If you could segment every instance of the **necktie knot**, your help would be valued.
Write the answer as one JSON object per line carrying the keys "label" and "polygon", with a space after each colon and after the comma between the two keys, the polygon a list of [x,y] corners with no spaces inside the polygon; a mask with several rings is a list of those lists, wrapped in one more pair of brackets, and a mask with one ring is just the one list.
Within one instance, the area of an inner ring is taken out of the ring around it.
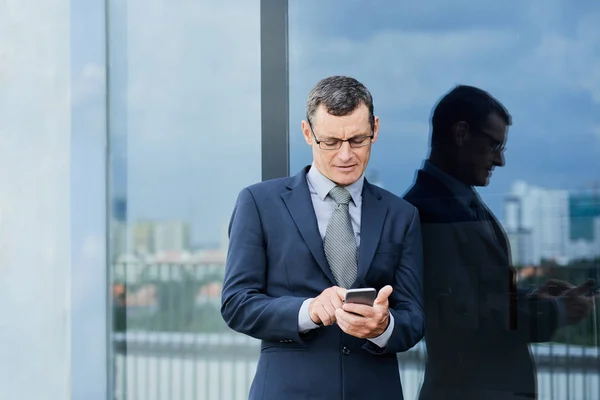
{"label": "necktie knot", "polygon": [[351,195],[348,190],[343,187],[339,186],[336,186],[329,192],[329,196],[337,203],[335,204],[349,204],[349,203],[351,199]]}

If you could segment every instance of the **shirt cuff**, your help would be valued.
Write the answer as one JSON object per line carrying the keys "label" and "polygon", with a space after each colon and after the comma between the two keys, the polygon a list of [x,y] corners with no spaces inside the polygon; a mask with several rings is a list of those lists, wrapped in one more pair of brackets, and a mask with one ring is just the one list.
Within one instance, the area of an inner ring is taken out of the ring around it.
{"label": "shirt cuff", "polygon": [[372,338],[368,339],[368,340],[382,349],[386,347],[391,336],[393,332],[394,326],[394,318],[392,314],[388,311],[389,315],[389,323],[387,329],[380,335],[374,338]]}
{"label": "shirt cuff", "polygon": [[303,302],[299,311],[298,320],[298,331],[301,333],[305,333],[311,330],[319,327],[319,325],[315,324],[310,317],[309,308],[310,303],[314,298],[308,298]]}

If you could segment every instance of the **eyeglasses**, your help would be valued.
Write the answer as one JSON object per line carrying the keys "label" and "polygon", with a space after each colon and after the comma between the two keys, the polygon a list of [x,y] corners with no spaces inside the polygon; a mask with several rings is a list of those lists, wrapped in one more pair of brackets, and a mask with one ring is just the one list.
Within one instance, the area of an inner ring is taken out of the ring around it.
{"label": "eyeglasses", "polygon": [[489,139],[489,145],[492,152],[499,153],[503,153],[506,151],[506,147],[504,143],[500,141],[499,141],[490,134],[480,129],[478,129],[474,132],[481,134],[482,134]]}
{"label": "eyeglasses", "polygon": [[357,136],[347,139],[343,139],[329,138],[326,140],[318,140],[313,130],[312,123],[308,121],[311,132],[314,138],[320,149],[327,150],[336,150],[341,148],[343,142],[348,142],[351,148],[358,148],[366,146],[371,143],[372,138],[374,137],[374,132],[370,135],[363,135]]}

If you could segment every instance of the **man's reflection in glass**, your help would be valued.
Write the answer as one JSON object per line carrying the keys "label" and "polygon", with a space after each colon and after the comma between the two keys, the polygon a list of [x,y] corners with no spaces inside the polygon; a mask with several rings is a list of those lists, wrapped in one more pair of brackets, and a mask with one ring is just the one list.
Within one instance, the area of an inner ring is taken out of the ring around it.
{"label": "man's reflection in glass", "polygon": [[505,166],[504,154],[511,117],[503,105],[486,92],[475,87],[462,85],[454,88],[439,101],[432,115],[432,131],[430,155],[405,198],[419,209],[423,230],[424,252],[424,290],[426,313],[426,340],[428,356],[423,387],[420,394],[420,400],[441,399],[536,399],[536,378],[534,365],[528,343],[550,341],[559,327],[578,322],[589,313],[594,299],[588,295],[594,283],[591,279],[577,287],[567,282],[552,279],[536,290],[516,288],[515,271],[511,264],[510,247],[503,229],[473,187],[487,186],[495,168]]}

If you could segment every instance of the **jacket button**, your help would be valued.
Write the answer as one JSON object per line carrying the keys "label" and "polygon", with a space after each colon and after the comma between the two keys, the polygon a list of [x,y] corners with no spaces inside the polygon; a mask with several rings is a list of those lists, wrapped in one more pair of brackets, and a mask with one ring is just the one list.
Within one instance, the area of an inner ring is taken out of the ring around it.
{"label": "jacket button", "polygon": [[342,352],[345,355],[349,355],[350,353],[350,349],[346,348],[348,347],[343,347]]}

